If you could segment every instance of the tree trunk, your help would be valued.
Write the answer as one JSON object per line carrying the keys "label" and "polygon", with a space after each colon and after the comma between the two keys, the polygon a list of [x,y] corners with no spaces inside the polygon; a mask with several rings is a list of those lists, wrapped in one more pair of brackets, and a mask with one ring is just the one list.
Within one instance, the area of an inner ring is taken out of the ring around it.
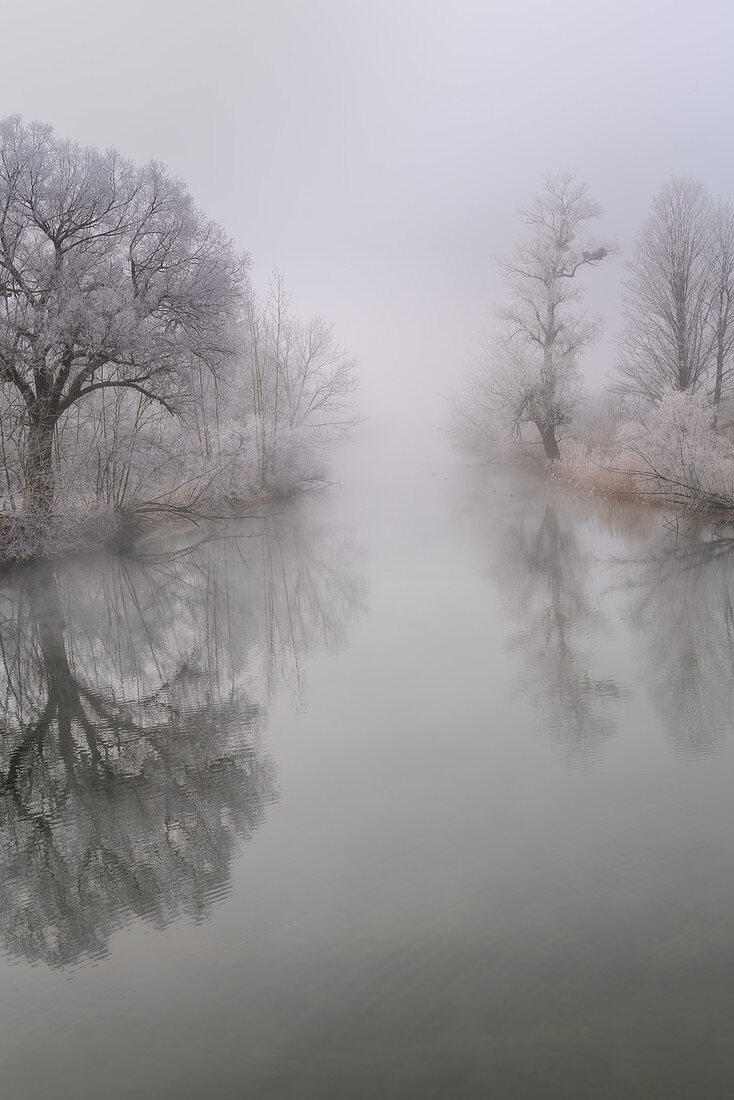
{"label": "tree trunk", "polygon": [[716,365],[715,383],[713,403],[716,410],[718,410],[721,399],[725,353],[723,334],[720,330],[717,334]]}
{"label": "tree trunk", "polygon": [[49,517],[53,507],[55,490],[53,468],[53,445],[55,430],[55,421],[45,418],[31,420],[29,427],[26,446],[25,467],[26,483],[24,497],[24,505],[26,512],[40,516]]}
{"label": "tree trunk", "polygon": [[546,458],[552,461],[557,461],[560,457],[560,453],[555,435],[555,426],[552,424],[543,428],[539,427],[543,443]]}

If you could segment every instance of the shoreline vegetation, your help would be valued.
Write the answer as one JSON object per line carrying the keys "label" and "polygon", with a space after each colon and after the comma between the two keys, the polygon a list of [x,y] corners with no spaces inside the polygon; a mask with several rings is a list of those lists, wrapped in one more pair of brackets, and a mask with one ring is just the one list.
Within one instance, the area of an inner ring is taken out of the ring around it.
{"label": "shoreline vegetation", "polygon": [[453,399],[449,430],[460,449],[485,458],[541,450],[553,473],[578,489],[727,518],[734,514],[734,203],[714,198],[701,183],[688,177],[673,177],[658,191],[626,267],[624,327],[617,337],[617,369],[604,394],[587,395],[579,368],[600,327],[600,319],[586,315],[581,278],[618,251],[614,244],[597,242],[588,228],[603,212],[572,174],[547,178],[540,192],[519,215],[525,230],[512,255],[500,261],[508,299],[495,309],[496,323],[484,354]]}
{"label": "shoreline vegetation", "polygon": [[275,272],[262,299],[252,289],[250,255],[238,251],[224,231],[197,209],[184,183],[155,161],[139,167],[110,149],[103,152],[58,139],[49,126],[12,117],[0,120],[0,564],[62,555],[127,537],[156,518],[192,522],[237,515],[327,480],[329,447],[347,437],[360,418],[355,402],[357,362],[341,347],[330,324],[319,317],[303,320],[294,316],[282,276]]}
{"label": "shoreline vegetation", "polygon": [[670,392],[638,418],[607,427],[605,442],[595,445],[589,434],[559,437],[559,457],[553,461],[540,454],[538,443],[525,439],[503,442],[493,439],[470,439],[466,433],[450,429],[455,441],[466,454],[485,465],[520,466],[550,477],[578,492],[681,512],[728,524],[734,520],[734,423],[718,422],[704,396]]}
{"label": "shoreline vegetation", "polygon": [[209,500],[196,507],[185,504],[145,501],[131,510],[87,509],[83,512],[45,516],[39,522],[24,514],[0,516],[0,572],[18,565],[59,559],[105,549],[129,549],[151,539],[165,541],[178,534],[185,534],[192,545],[198,544],[197,532],[203,532],[205,541],[226,528],[246,520],[262,520],[280,513],[280,509],[300,494],[322,488],[331,483],[324,481],[314,486],[299,485],[286,492],[239,500]]}
{"label": "shoreline vegetation", "polygon": [[552,462],[539,455],[537,446],[516,444],[511,447],[468,451],[464,448],[466,455],[484,469],[494,467],[510,472],[517,471],[538,479],[547,486],[557,487],[576,496],[592,497],[602,503],[639,506],[642,511],[654,508],[675,517],[674,522],[685,519],[698,525],[703,524],[713,532],[734,531],[734,453],[712,470],[706,470],[706,482],[701,477],[701,467],[690,471],[690,481],[683,480],[684,475],[674,469],[666,473],[660,468],[653,468],[644,455],[634,451],[622,451],[612,448],[590,448],[574,438],[562,440],[561,458]]}

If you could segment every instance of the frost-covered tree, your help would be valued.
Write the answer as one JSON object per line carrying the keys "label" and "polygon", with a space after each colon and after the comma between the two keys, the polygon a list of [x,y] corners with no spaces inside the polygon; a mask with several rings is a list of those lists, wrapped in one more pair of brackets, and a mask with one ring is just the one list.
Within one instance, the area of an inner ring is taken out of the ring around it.
{"label": "frost-covered tree", "polygon": [[714,376],[713,402],[717,409],[721,402],[724,381],[730,370],[731,359],[734,354],[734,204],[730,201],[720,201],[713,211],[713,254],[711,327],[713,336]]}
{"label": "frost-covered tree", "polygon": [[626,284],[626,328],[620,340],[620,389],[656,401],[671,389],[694,392],[707,382],[712,364],[714,341],[712,331],[716,251],[713,210],[709,194],[700,182],[686,176],[668,180],[654,199],[651,211],[638,241]]}
{"label": "frost-covered tree", "polygon": [[498,432],[497,415],[497,390],[496,379],[487,368],[486,360],[474,366],[466,375],[460,388],[450,399],[446,427],[447,432],[454,445],[465,453],[485,459],[501,453],[503,441]]}
{"label": "frost-covered tree", "polygon": [[617,439],[622,448],[638,458],[636,474],[642,493],[684,506],[730,511],[734,502],[734,457],[731,444],[715,430],[716,412],[703,389],[694,392],[669,389],[652,405],[642,405],[636,419],[622,426]]}
{"label": "frost-covered tree", "polygon": [[271,280],[265,300],[261,304],[253,297],[249,298],[246,312],[244,345],[244,368],[241,372],[241,406],[248,435],[255,442],[258,488],[265,491],[287,487],[316,474],[320,466],[318,449],[332,441],[345,438],[360,419],[353,400],[358,381],[355,361],[337,342],[332,326],[319,317],[304,322],[292,317],[282,278],[276,273]]}
{"label": "frost-covered tree", "polygon": [[588,224],[601,215],[601,208],[588,197],[588,188],[569,173],[546,180],[542,191],[520,215],[527,231],[512,257],[501,262],[509,292],[509,303],[499,311],[503,331],[496,344],[494,369],[497,406],[518,432],[526,424],[533,424],[540,435],[548,460],[559,458],[557,430],[571,421],[578,394],[578,363],[580,355],[595,335],[596,324],[585,316],[581,303],[581,288],[577,277],[584,268],[597,266],[616,250],[609,244],[600,243],[588,236]]}
{"label": "frost-covered tree", "polygon": [[24,467],[26,511],[48,516],[55,501],[53,457],[57,428],[68,413],[102,391],[125,389],[174,413],[191,396],[197,374],[219,371],[235,349],[234,322],[242,296],[247,260],[236,254],[222,230],[198,212],[184,184],[155,162],[138,168],[112,150],[102,152],[57,139],[50,127],[13,117],[0,121],[0,385],[14,396],[21,430],[20,451]]}

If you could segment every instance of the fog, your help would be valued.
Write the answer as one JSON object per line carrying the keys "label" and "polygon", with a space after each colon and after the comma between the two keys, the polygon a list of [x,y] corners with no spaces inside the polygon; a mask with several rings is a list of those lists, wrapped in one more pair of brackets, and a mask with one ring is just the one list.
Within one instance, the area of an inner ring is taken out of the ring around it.
{"label": "fog", "polygon": [[[4,0],[0,164],[0,497],[0,1079],[12,1100],[225,1097],[416,1100],[646,1098],[719,1100],[733,1091],[734,1051],[723,1023],[733,1015],[734,572],[734,307],[734,204],[725,219],[715,200],[729,189],[732,9],[725,3],[475,0],[126,0]],[[636,390],[598,397],[616,364],[627,260],[660,255],[671,238],[701,263],[637,266]],[[504,322],[531,348],[476,371],[497,304],[510,294]],[[671,267],[691,293],[659,338]],[[659,208],[644,251],[638,234],[665,180],[665,191],[678,220]],[[520,247],[518,210],[540,194],[539,213]],[[9,118],[46,122],[80,150]],[[582,309],[605,320],[596,343]]]}
{"label": "fog", "polygon": [[722,193],[731,179],[729,142],[731,7],[724,2],[591,5],[576,0],[554,3],[399,0],[227,3],[154,0],[108,3],[4,0],[3,112],[50,122],[61,136],[101,147],[112,145],[136,161],[157,158],[188,183],[198,204],[253,255],[255,285],[263,285],[273,267],[283,272],[298,312],[324,315],[334,322],[340,339],[362,363],[362,409],[373,420],[429,427],[443,419],[442,401],[477,355],[492,303],[503,295],[494,256],[508,252],[517,234],[516,209],[529,199],[547,172],[573,169],[606,209],[600,232],[621,244],[622,255],[588,280],[587,305],[606,317],[605,338],[585,357],[584,373],[597,386],[614,365],[613,334],[619,323],[623,265],[655,190],[670,173],[690,173]]}

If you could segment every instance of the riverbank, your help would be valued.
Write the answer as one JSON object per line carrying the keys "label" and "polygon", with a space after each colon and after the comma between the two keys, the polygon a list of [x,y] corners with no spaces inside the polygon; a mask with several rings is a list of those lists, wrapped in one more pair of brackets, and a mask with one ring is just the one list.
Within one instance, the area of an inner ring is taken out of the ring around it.
{"label": "riverbank", "polygon": [[636,501],[641,504],[697,514],[712,519],[728,521],[734,519],[734,469],[729,455],[719,455],[716,460],[695,464],[678,452],[672,462],[668,456],[652,456],[632,447],[589,450],[580,443],[568,442],[559,460],[552,465],[552,475],[559,477],[576,490],[607,497]]}
{"label": "riverbank", "polygon": [[248,518],[263,518],[277,506],[314,489],[310,487],[297,489],[285,494],[267,494],[246,500],[226,501],[219,499],[201,502],[197,506],[151,501],[130,509],[114,509],[107,506],[86,506],[65,514],[53,514],[49,517],[20,513],[0,517],[0,569],[22,563],[50,561],[100,549],[127,549],[143,540],[167,539],[196,529],[217,527]]}

